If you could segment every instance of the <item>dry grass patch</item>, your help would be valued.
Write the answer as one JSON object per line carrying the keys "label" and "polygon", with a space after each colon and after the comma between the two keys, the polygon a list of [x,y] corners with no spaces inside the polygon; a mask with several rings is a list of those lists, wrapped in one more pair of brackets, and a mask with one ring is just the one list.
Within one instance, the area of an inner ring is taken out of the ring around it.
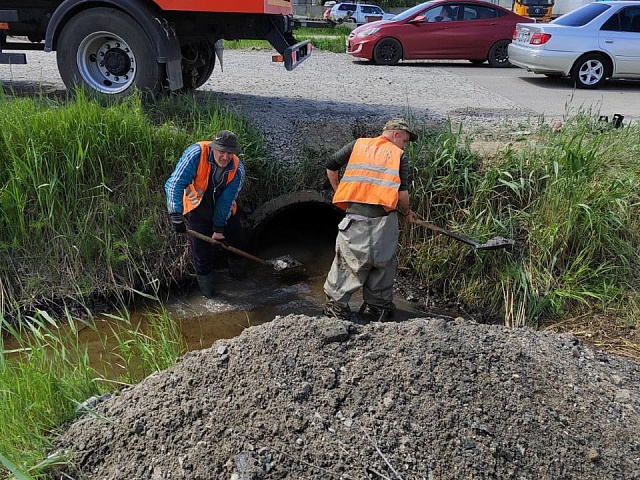
{"label": "dry grass patch", "polygon": [[574,335],[585,343],[596,349],[631,358],[640,361],[640,331],[637,327],[624,324],[621,320],[610,315],[590,313],[567,319],[557,323],[550,324],[544,328],[559,333],[566,333]]}

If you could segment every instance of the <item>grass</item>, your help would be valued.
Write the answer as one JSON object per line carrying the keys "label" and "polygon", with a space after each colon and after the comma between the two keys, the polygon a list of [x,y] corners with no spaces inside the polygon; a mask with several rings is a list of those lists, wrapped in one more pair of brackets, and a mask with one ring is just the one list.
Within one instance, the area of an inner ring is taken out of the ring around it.
{"label": "grass", "polygon": [[51,466],[69,461],[62,456],[48,456],[52,447],[51,440],[60,427],[74,417],[80,404],[90,397],[99,395],[113,389],[114,385],[129,385],[137,383],[151,373],[163,370],[174,364],[177,358],[186,352],[185,344],[174,322],[165,310],[161,309],[148,315],[147,327],[144,331],[126,314],[110,317],[116,343],[103,350],[107,353],[98,364],[91,365],[86,345],[79,340],[79,327],[97,329],[92,319],[79,320],[69,313],[55,320],[44,311],[38,311],[35,316],[21,318],[18,327],[0,317],[0,326],[18,341],[19,347],[10,351],[0,348],[0,463],[17,478],[42,478]]}
{"label": "grass", "polygon": [[404,247],[408,250],[405,258],[436,291],[471,308],[476,308],[515,325],[540,325],[578,312],[591,311],[620,314],[619,305],[631,307],[621,321],[634,322],[638,312],[636,246],[639,240],[638,218],[638,167],[634,161],[640,133],[637,126],[618,129],[605,128],[592,117],[577,115],[558,133],[542,129],[535,140],[517,149],[507,148],[488,164],[471,150],[459,132],[427,133],[412,152],[414,198],[417,213],[435,223],[473,238],[487,239],[498,234],[517,241],[515,252],[479,252],[442,238],[425,238],[425,232],[413,230]]}
{"label": "grass", "polygon": [[196,141],[210,138],[221,128],[237,131],[245,153],[252,159],[260,159],[264,150],[261,140],[247,125],[208,97],[176,96],[146,105],[140,96],[134,96],[122,102],[103,105],[78,92],[74,100],[51,100],[44,98],[12,98],[0,96],[0,274],[0,310],[6,314],[57,304],[74,303],[74,299],[123,297],[134,289],[149,291],[161,280],[177,276],[169,259],[180,258],[184,249],[166,235],[167,228],[163,185],[185,147]]}
{"label": "grass", "polygon": [[[299,41],[310,40],[315,49],[337,53],[345,53],[346,39],[351,31],[350,28],[343,26],[337,26],[334,28],[301,28],[294,31],[295,38]],[[261,40],[233,40],[224,42],[225,49],[232,49],[274,50],[272,46],[267,41]]]}

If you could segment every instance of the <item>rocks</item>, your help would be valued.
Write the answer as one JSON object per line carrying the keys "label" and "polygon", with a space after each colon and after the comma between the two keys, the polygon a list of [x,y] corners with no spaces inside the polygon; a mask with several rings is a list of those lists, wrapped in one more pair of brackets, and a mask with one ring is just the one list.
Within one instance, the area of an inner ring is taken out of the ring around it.
{"label": "rocks", "polygon": [[[415,319],[399,323],[356,325],[332,319],[291,315],[244,331],[238,338],[216,342],[210,349],[189,353],[178,364],[95,406],[98,415],[76,421],[57,440],[56,449],[73,451],[79,471],[67,470],[59,474],[88,479],[135,478],[208,479],[215,478],[258,479],[365,478],[444,479],[478,478],[595,479],[640,478],[640,366],[631,360],[594,352],[565,335],[477,324],[461,319]],[[223,366],[217,360],[221,354],[229,357]]]}

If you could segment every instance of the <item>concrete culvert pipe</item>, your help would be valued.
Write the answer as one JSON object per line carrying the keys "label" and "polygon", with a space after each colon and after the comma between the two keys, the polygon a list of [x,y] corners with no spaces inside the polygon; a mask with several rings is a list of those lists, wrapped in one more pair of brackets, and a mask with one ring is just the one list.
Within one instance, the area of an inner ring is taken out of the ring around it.
{"label": "concrete culvert pipe", "polygon": [[281,196],[265,204],[250,215],[249,220],[251,227],[250,250],[259,254],[263,257],[273,257],[283,255],[290,255],[304,265],[310,275],[327,273],[333,257],[337,226],[343,216],[343,212],[332,205],[331,198],[318,191],[304,191]]}

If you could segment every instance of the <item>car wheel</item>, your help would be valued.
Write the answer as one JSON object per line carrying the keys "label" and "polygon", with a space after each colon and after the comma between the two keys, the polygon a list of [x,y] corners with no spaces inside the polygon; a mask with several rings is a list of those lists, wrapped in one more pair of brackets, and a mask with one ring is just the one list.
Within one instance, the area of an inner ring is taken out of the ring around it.
{"label": "car wheel", "polygon": [[577,88],[590,89],[598,88],[606,79],[610,75],[609,70],[609,61],[605,56],[595,53],[591,53],[585,55],[577,60],[571,71],[571,77]]}
{"label": "car wheel", "polygon": [[374,62],[381,65],[394,65],[398,63],[402,56],[402,46],[399,41],[393,38],[384,38],[378,42],[374,48],[373,57]]}
{"label": "car wheel", "polygon": [[215,65],[215,44],[207,41],[199,42],[182,46],[182,62],[183,90],[188,91],[196,89],[203,85],[212,75]]}
{"label": "car wheel", "polygon": [[495,68],[502,67],[507,67],[511,65],[508,58],[508,46],[511,42],[508,40],[500,40],[493,45],[489,51],[488,58],[488,62],[490,66]]}

